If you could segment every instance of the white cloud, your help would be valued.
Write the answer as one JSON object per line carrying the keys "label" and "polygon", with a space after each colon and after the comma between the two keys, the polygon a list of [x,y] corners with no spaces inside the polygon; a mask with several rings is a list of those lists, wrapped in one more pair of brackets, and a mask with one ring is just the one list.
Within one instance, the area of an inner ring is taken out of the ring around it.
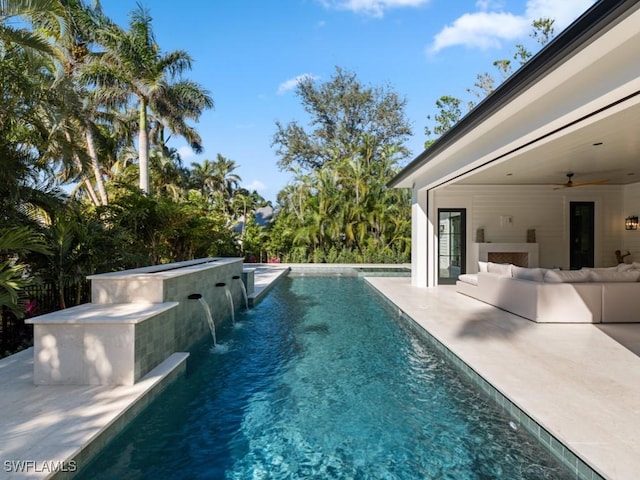
{"label": "white cloud", "polygon": [[279,85],[277,92],[278,95],[283,95],[289,91],[295,89],[301,81],[308,79],[312,79],[317,78],[309,73],[305,73],[295,77],[291,79],[287,80]]}
{"label": "white cloud", "polygon": [[531,32],[531,24],[533,20],[543,17],[554,19],[555,32],[558,33],[593,4],[595,0],[564,0],[560,3],[556,0],[528,0],[526,4],[525,13],[520,15],[502,11],[496,11],[501,8],[498,2],[491,0],[477,0],[476,7],[483,11],[464,14],[451,24],[444,27],[434,38],[433,42],[428,49],[428,53],[436,53],[445,48],[457,45],[483,49],[500,47],[502,42],[525,37]]}
{"label": "white cloud", "polygon": [[500,47],[502,40],[510,40],[520,37],[523,31],[527,30],[529,23],[525,18],[508,13],[486,12],[479,12],[471,14],[465,14],[457,19],[452,25],[446,27],[436,35],[433,44],[429,49],[431,53],[435,53],[447,47],[458,45],[462,45],[484,49],[495,47]]}
{"label": "white cloud", "polygon": [[587,10],[595,2],[592,0],[565,0],[561,1],[553,0],[527,0],[526,17],[531,21],[542,17],[555,19],[554,25],[556,33],[558,33],[567,26],[581,14]]}
{"label": "white cloud", "polygon": [[409,7],[418,7],[429,2],[431,0],[320,0],[325,7],[351,11],[355,13],[360,13],[380,18],[384,16],[385,10],[396,8]]}
{"label": "white cloud", "polygon": [[178,149],[178,153],[183,161],[193,157],[196,156],[191,147],[187,146],[183,146],[179,148]]}
{"label": "white cloud", "polygon": [[250,191],[259,191],[257,192],[268,190],[265,184],[258,180],[253,180],[250,184],[246,185],[245,188]]}

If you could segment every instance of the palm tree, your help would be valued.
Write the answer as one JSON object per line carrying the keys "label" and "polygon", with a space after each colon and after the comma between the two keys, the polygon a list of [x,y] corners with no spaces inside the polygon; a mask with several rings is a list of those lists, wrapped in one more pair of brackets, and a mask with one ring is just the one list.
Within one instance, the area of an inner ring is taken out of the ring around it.
{"label": "palm tree", "polygon": [[212,199],[212,194],[215,190],[216,186],[216,174],[215,176],[216,168],[214,162],[206,158],[202,163],[193,162],[191,165],[192,169],[190,173],[190,181],[191,187],[197,190],[206,198],[210,200]]}
{"label": "palm tree", "polygon": [[[107,196],[95,146],[95,127],[92,120],[95,115],[95,106],[90,102],[86,92],[78,82],[78,72],[90,60],[92,53],[90,47],[95,41],[95,36],[102,23],[108,23],[97,3],[94,7],[87,6],[79,0],[6,0],[1,10],[8,15],[20,16],[32,24],[33,30],[18,30],[5,26],[0,29],[0,37],[12,41],[16,41],[25,48],[35,51],[47,68],[55,80],[54,86],[59,91],[64,89],[65,101],[55,104],[58,116],[54,126],[65,136],[67,144],[75,147],[71,154],[89,197],[95,205],[107,205]],[[87,144],[77,143],[72,132],[81,132]],[[97,195],[89,177],[87,165],[90,165],[98,192]],[[45,46],[39,45],[37,41],[46,41]],[[22,35],[15,35],[16,31]]]}
{"label": "palm tree", "polygon": [[107,49],[101,61],[96,63],[84,72],[84,79],[98,87],[95,92],[98,99],[109,106],[126,106],[130,97],[135,98],[139,114],[138,130],[138,143],[140,190],[149,194],[149,170],[150,120],[158,121],[172,132],[185,138],[196,153],[202,152],[201,139],[196,130],[186,123],[187,119],[197,120],[205,109],[213,107],[213,101],[206,90],[196,83],[181,78],[182,73],[191,69],[192,59],[183,49],[161,54],[152,30],[152,19],[147,10],[140,5],[132,13],[128,32],[115,25],[110,25],[100,36],[100,43]]}
{"label": "palm tree", "polygon": [[163,194],[174,200],[178,200],[184,197],[187,191],[188,175],[186,169],[182,166],[182,162],[176,149],[152,149],[150,156],[150,167],[155,177],[152,183],[154,190],[158,194]]}
{"label": "palm tree", "polygon": [[232,214],[232,209],[231,204],[237,192],[239,184],[242,180],[240,176],[234,172],[237,167],[236,163],[220,154],[218,154],[215,161],[206,159],[200,164],[195,162],[191,164],[192,168],[190,180],[192,188],[199,190],[208,200],[217,205],[225,214]]}
{"label": "palm tree", "polygon": [[22,26],[18,26],[10,25],[7,21],[13,18],[33,15],[48,16],[59,19],[60,26],[65,23],[62,20],[62,14],[59,3],[49,0],[0,0],[0,40],[7,44],[15,44],[27,49],[34,50],[41,53],[53,54],[53,51],[43,32],[31,30]]}
{"label": "palm tree", "polygon": [[237,167],[236,163],[232,160],[228,159],[220,154],[218,154],[214,165],[214,177],[217,190],[223,192],[225,199],[230,200],[239,184],[242,180],[240,176],[234,173]]}
{"label": "palm tree", "polygon": [[43,198],[55,190],[53,180],[56,175],[71,175],[74,153],[82,149],[78,143],[69,138],[65,113],[67,106],[74,103],[77,99],[68,82],[55,80],[55,67],[50,57],[41,55],[14,44],[6,44],[0,55],[0,192],[0,217],[5,219],[14,213],[22,215],[27,204],[35,197]]}

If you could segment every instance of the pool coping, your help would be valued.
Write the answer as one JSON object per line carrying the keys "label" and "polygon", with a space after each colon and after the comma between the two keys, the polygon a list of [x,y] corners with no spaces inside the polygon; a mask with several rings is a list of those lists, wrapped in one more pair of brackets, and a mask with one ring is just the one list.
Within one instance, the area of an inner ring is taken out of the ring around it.
{"label": "pool coping", "polygon": [[188,353],[174,353],[148,373],[136,384],[129,386],[40,385],[33,385],[33,346],[20,352],[0,360],[0,384],[3,394],[0,400],[0,446],[1,473],[10,479],[32,478],[46,478],[65,479],[71,478],[114,437],[122,430],[127,423],[155,398],[174,380],[185,373]]}

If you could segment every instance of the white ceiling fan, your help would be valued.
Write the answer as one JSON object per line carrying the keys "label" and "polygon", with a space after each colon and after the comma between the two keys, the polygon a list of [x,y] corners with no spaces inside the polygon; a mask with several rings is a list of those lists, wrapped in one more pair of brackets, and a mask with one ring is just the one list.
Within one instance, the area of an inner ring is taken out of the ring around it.
{"label": "white ceiling fan", "polygon": [[574,182],[572,179],[575,173],[569,172],[565,175],[568,179],[566,183],[560,184],[552,184],[558,186],[554,190],[565,188],[593,185],[599,185],[607,183],[610,180],[606,179],[588,182]]}

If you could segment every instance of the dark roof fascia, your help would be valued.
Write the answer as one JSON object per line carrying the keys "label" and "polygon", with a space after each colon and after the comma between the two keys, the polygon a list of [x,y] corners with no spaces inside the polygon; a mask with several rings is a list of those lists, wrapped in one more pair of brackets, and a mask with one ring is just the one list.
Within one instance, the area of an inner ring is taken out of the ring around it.
{"label": "dark roof fascia", "polygon": [[387,187],[394,187],[428,162],[434,157],[471,131],[517,97],[522,91],[536,83],[538,79],[550,72],[596,38],[630,10],[638,5],[638,0],[600,0],[559,34],[524,65],[514,73],[431,145],[413,160],[391,180],[387,183]]}

